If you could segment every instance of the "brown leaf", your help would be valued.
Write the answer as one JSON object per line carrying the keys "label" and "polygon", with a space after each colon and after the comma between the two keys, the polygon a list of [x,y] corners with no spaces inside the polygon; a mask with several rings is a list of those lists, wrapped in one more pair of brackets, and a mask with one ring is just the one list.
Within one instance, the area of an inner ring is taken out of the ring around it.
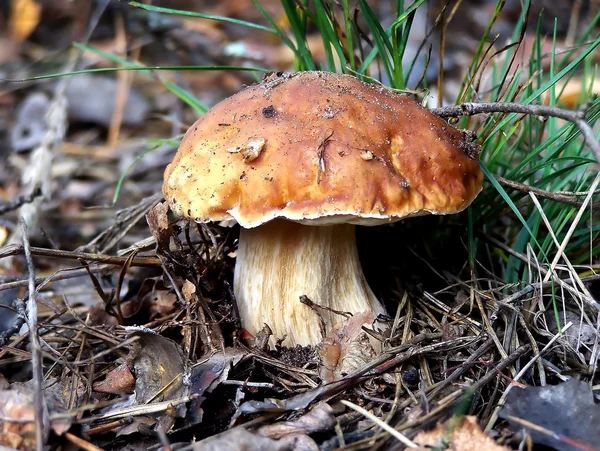
{"label": "brown leaf", "polygon": [[326,431],[334,427],[336,423],[332,408],[326,402],[320,402],[307,413],[296,420],[281,422],[261,427],[258,431],[261,435],[271,438],[278,439],[297,434],[309,434]]}
{"label": "brown leaf", "polygon": [[10,30],[10,36],[15,40],[20,42],[26,39],[34,30],[37,26],[41,17],[42,7],[34,0],[12,0],[10,6],[10,14],[9,18]]}
{"label": "brown leaf", "polygon": [[154,301],[151,311],[154,310],[157,312],[157,317],[163,317],[168,315],[176,310],[177,304],[177,297],[175,293],[169,292],[165,290],[160,290],[155,292]]}
{"label": "brown leaf", "polygon": [[185,280],[183,284],[181,292],[184,299],[188,303],[192,301],[196,292],[196,287],[193,283],[188,280]]}
{"label": "brown leaf", "polygon": [[124,363],[108,373],[105,380],[93,384],[93,390],[97,392],[113,394],[128,393],[132,393],[135,385],[135,380],[126,363]]}
{"label": "brown leaf", "polygon": [[[135,391],[137,404],[141,405],[153,400],[159,402],[183,398],[189,394],[189,384],[183,384],[185,368],[183,357],[178,345],[173,341],[162,336],[140,330],[136,330],[132,335],[140,338],[135,343],[128,359],[135,372]],[[165,431],[170,430],[174,421],[169,411],[159,419],[159,426]],[[185,404],[179,404],[175,410],[177,416],[185,416]]]}
{"label": "brown leaf", "polygon": [[250,432],[243,427],[238,427],[193,444],[192,451],[219,451],[226,450],[249,451],[316,451],[319,449],[315,442],[309,437],[305,435],[291,436],[281,440],[273,440],[258,434],[254,434]]}
{"label": "brown leaf", "polygon": [[131,335],[139,337],[134,345],[128,360],[132,363],[136,376],[135,385],[136,399],[139,404],[143,404],[151,400],[162,401],[179,398],[185,395],[186,390],[181,382],[184,371],[184,364],[181,352],[177,344],[170,339],[151,333],[137,330]]}
{"label": "brown leaf", "polygon": [[169,207],[167,202],[163,202],[155,205],[146,216],[147,222],[154,237],[160,249],[168,249],[171,235],[171,228],[168,219],[168,215]]}
{"label": "brown leaf", "polygon": [[341,379],[346,375],[362,367],[372,360],[376,357],[376,353],[370,342],[369,337],[362,327],[373,323],[375,316],[374,312],[362,312],[355,314],[349,319],[332,330],[323,341],[319,353],[321,360],[320,376],[326,382],[330,382]]}
{"label": "brown leaf", "polygon": [[156,419],[145,417],[135,417],[130,424],[126,425],[118,430],[116,434],[117,437],[139,433],[147,434],[152,428],[156,423]]}
{"label": "brown leaf", "polygon": [[89,311],[90,318],[92,325],[114,326],[118,325],[118,320],[113,316],[107,313],[105,304],[101,303],[97,303],[89,307]]}
{"label": "brown leaf", "polygon": [[450,425],[454,418],[443,424],[438,424],[435,429],[420,432],[413,440],[420,447],[416,450],[423,451],[431,451],[431,449],[444,449],[447,451],[478,451],[482,450],[491,451],[509,451],[509,448],[498,445],[495,441],[485,434],[482,431],[475,416],[465,416],[460,418],[458,423],[455,428]]}
{"label": "brown leaf", "polygon": [[203,415],[202,404],[205,399],[204,393],[213,391],[219,383],[227,379],[231,367],[236,365],[242,358],[246,354],[243,350],[235,348],[227,348],[222,352],[213,353],[208,359],[201,359],[201,363],[192,368],[191,384],[192,384],[191,392],[195,397],[190,406],[187,414],[185,420],[187,426],[201,423]]}
{"label": "brown leaf", "polygon": [[177,295],[165,287],[164,282],[159,278],[147,278],[143,281],[136,298],[136,302],[140,308],[149,309],[149,318],[163,317],[175,311],[177,304]]}
{"label": "brown leaf", "polygon": [[[32,384],[12,384],[11,389],[0,390],[0,447],[5,446],[20,450],[35,450],[34,396]],[[66,412],[61,401],[55,396],[44,390],[46,404],[50,414],[63,413]],[[70,429],[71,422],[66,419],[49,421],[51,428],[58,436]]]}

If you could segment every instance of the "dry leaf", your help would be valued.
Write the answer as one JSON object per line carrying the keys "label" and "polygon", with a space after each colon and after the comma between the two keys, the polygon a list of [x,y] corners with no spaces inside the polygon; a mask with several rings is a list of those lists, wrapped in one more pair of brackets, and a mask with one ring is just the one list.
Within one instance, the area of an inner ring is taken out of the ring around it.
{"label": "dry leaf", "polygon": [[[0,391],[0,449],[4,446],[19,450],[35,450],[34,396],[32,384],[12,384],[10,389]],[[44,390],[46,404],[50,414],[62,413],[66,412],[59,398],[53,395],[50,391]],[[67,431],[72,423],[66,419],[50,421],[50,425],[55,434],[60,435]]]}
{"label": "dry leaf", "polygon": [[[594,402],[594,395],[588,383],[573,378],[568,381],[557,385],[551,385],[540,387],[529,386],[523,389],[515,387],[511,390],[501,411],[499,416],[508,420],[516,429],[528,428],[534,443],[548,446],[563,451],[575,451],[592,447],[597,447],[600,442],[600,406]],[[529,428],[519,420],[524,420],[536,428]],[[536,429],[544,428],[546,433]]]}
{"label": "dry leaf", "polygon": [[26,39],[34,30],[37,26],[41,18],[42,6],[38,4],[35,0],[12,0],[11,3],[9,21],[10,36],[15,40],[20,42]]}
{"label": "dry leaf", "polygon": [[[591,349],[594,345],[596,341],[600,339],[597,335],[596,328],[592,325],[584,321],[580,317],[580,315],[570,311],[566,311],[561,314],[560,321],[564,324],[572,322],[573,326],[566,330],[563,337],[576,351],[583,347],[587,347]],[[547,310],[545,317],[549,329],[551,333],[556,334],[560,330],[553,311]]]}
{"label": "dry leaf", "polygon": [[108,373],[105,380],[93,384],[93,390],[97,392],[113,394],[128,393],[132,393],[135,385],[135,380],[126,363],[124,363]]}
{"label": "dry leaf", "polygon": [[[69,117],[74,121],[97,124],[109,128],[119,91],[118,79],[94,74],[81,74],[71,79],[66,89],[66,95],[68,102],[68,109]],[[150,110],[150,102],[134,88],[130,88],[127,95],[122,111],[122,117],[121,121],[123,125],[139,125],[143,123]],[[84,103],[79,100],[83,98],[87,99]]]}
{"label": "dry leaf", "polygon": [[433,449],[443,449],[447,451],[508,451],[510,449],[499,445],[482,431],[475,416],[465,416],[458,419],[458,425],[452,425],[454,418],[443,424],[438,424],[435,429],[421,432],[414,438],[413,442],[419,446],[416,450],[423,451],[430,451]]}
{"label": "dry leaf", "polygon": [[273,440],[258,434],[254,434],[250,432],[243,427],[238,427],[193,444],[192,451],[219,451],[226,450],[249,451],[316,451],[319,449],[315,442],[309,437],[304,435],[290,437],[280,440]]}
{"label": "dry leaf", "polygon": [[118,325],[118,320],[113,316],[107,313],[105,304],[101,303],[97,303],[89,307],[89,312],[91,324],[95,325],[114,326]]}
{"label": "dry leaf", "polygon": [[16,111],[15,118],[16,119],[10,131],[10,144],[14,151],[19,152],[34,148],[39,146],[46,132],[48,127],[46,119],[46,114],[50,106],[51,102],[47,95],[41,92],[34,91],[28,95],[19,105]]}
{"label": "dry leaf", "polygon": [[139,404],[144,404],[150,400],[163,401],[179,398],[185,396],[185,389],[182,383],[184,368],[184,363],[182,355],[177,343],[167,338],[151,333],[136,330],[132,335],[140,338],[134,345],[128,360],[132,363],[136,377],[135,385],[136,399]]}
{"label": "dry leaf", "polygon": [[146,433],[151,430],[156,425],[156,420],[152,418],[139,416],[133,418],[131,423],[119,429],[116,434],[117,437],[140,433]]}
{"label": "dry leaf", "polygon": [[326,382],[330,382],[338,380],[347,375],[364,366],[376,357],[376,353],[371,344],[368,335],[361,327],[373,324],[375,316],[374,312],[363,312],[354,314],[351,318],[334,328],[323,341],[319,353],[321,360],[320,376]]}
{"label": "dry leaf", "polygon": [[175,311],[177,307],[177,295],[171,290],[166,288],[164,283],[161,278],[156,278],[146,278],[142,283],[136,296],[136,303],[138,306],[138,310],[143,308],[148,310],[149,318],[153,319],[157,317],[163,317]]}
{"label": "dry leaf", "polygon": [[193,283],[188,280],[185,280],[181,290],[184,300],[189,303],[190,302],[194,299],[196,291],[196,287]]}
{"label": "dry leaf", "polygon": [[147,222],[154,237],[160,249],[169,249],[169,243],[171,235],[171,229],[168,218],[168,213],[169,207],[167,202],[163,202],[155,205],[146,216]]}
{"label": "dry leaf", "polygon": [[297,419],[292,421],[285,421],[261,427],[258,431],[261,435],[271,438],[278,439],[297,434],[309,434],[326,431],[333,428],[336,423],[332,408],[326,402],[318,402],[309,412]]}
{"label": "dry leaf", "polygon": [[[131,335],[139,337],[127,359],[133,367],[136,376],[135,385],[136,403],[141,405],[153,400],[158,402],[163,401],[181,399],[189,394],[189,385],[183,383],[186,378],[183,356],[177,343],[167,338],[151,333],[137,330]],[[171,415],[174,411],[177,416],[184,416],[186,411],[184,404],[179,404],[172,413],[168,412],[159,419],[159,427],[166,431],[170,430],[174,422]]]}
{"label": "dry leaf", "polygon": [[197,364],[192,368],[191,383],[192,385],[191,392],[195,397],[191,403],[186,416],[185,421],[186,426],[198,424],[202,421],[203,413],[202,404],[205,399],[204,393],[213,391],[219,383],[227,379],[230,369],[238,363],[246,353],[242,349],[227,348],[222,352],[214,353],[207,359],[201,359],[201,363]]}

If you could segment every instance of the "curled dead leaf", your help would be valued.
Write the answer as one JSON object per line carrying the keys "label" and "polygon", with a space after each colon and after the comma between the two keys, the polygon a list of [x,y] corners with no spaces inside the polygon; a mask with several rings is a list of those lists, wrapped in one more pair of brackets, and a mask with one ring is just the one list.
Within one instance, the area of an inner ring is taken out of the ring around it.
{"label": "curled dead leaf", "polygon": [[186,302],[188,302],[188,303],[192,301],[196,292],[196,287],[193,283],[188,280],[185,280],[181,289],[182,295]]}
{"label": "curled dead leaf", "polygon": [[[162,279],[160,278],[151,277],[144,280],[136,296],[135,302],[138,310],[143,309],[148,309],[150,319],[158,317],[163,317],[175,311],[177,307],[177,296],[171,289],[167,289]],[[128,314],[123,314],[127,318]]]}
{"label": "curled dead leaf", "polygon": [[318,447],[314,441],[309,437],[305,435],[296,435],[287,437],[280,440],[274,440],[261,435],[252,433],[242,426],[240,426],[193,444],[192,451],[218,451],[227,450],[250,451],[318,451]]}
{"label": "curled dead leaf", "polygon": [[108,373],[105,379],[93,384],[93,390],[100,393],[116,394],[127,393],[132,393],[135,385],[135,380],[126,363],[123,363]]}
{"label": "curled dead leaf", "polygon": [[350,318],[333,329],[323,341],[319,351],[321,361],[320,376],[326,382],[337,380],[364,366],[376,357],[376,353],[371,343],[368,335],[361,327],[373,324],[376,315],[372,312],[363,312],[355,314]]}
{"label": "curled dead leaf", "polygon": [[261,427],[258,431],[261,435],[271,438],[278,439],[296,434],[310,434],[318,432],[322,432],[333,428],[336,424],[336,420],[333,414],[333,409],[326,402],[319,402],[307,413],[295,420],[281,422]]}
{"label": "curled dead leaf", "polygon": [[[187,380],[185,363],[180,348],[174,341],[152,333],[134,329],[132,335],[138,337],[128,357],[128,364],[133,367],[135,375],[135,392],[137,404],[141,405],[151,401],[164,401],[181,399],[189,395],[190,386],[183,381]],[[159,426],[168,431],[174,422],[170,411],[159,419]],[[178,404],[175,414],[182,417],[185,415],[185,404]]]}
{"label": "curled dead leaf", "polygon": [[155,205],[146,216],[146,219],[152,233],[160,249],[168,249],[171,235],[171,228],[168,219],[168,214],[169,206],[167,202],[163,202]]}
{"label": "curled dead leaf", "polygon": [[491,451],[508,451],[510,449],[499,445],[482,431],[475,416],[465,416],[457,420],[458,424],[450,425],[456,419],[452,418],[444,424],[439,424],[432,430],[420,432],[413,440],[419,447],[414,449],[421,451],[430,451],[433,449],[443,449],[449,451],[478,451],[482,450]]}
{"label": "curled dead leaf", "polygon": [[227,379],[230,369],[238,363],[246,353],[243,350],[235,348],[227,348],[222,352],[218,352],[211,355],[192,368],[191,381],[191,392],[194,396],[187,413],[185,420],[186,426],[197,424],[201,422],[203,417],[202,403],[206,398],[203,394],[209,393],[217,387],[219,383]]}

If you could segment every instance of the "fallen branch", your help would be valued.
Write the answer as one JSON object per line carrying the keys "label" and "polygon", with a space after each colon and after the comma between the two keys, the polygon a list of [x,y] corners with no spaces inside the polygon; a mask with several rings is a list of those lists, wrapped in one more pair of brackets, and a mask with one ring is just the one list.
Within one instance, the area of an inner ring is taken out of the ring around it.
{"label": "fallen branch", "polygon": [[596,161],[600,164],[600,143],[596,138],[593,130],[585,119],[586,113],[585,108],[578,110],[567,110],[549,106],[503,102],[479,103],[473,103],[469,102],[454,106],[449,106],[431,109],[431,112],[440,117],[453,117],[470,116],[478,114],[501,113],[513,113],[531,115],[541,117],[554,117],[566,120],[573,123],[580,129],[585,142],[590,148],[594,154]]}
{"label": "fallen branch", "polygon": [[[20,331],[21,327],[25,324],[27,318],[26,314],[25,303],[22,298],[16,298],[13,304],[15,308],[16,314],[13,324],[1,333],[0,334],[0,348],[6,345],[11,337]],[[24,280],[23,287],[29,282]]]}
{"label": "fallen branch", "polygon": [[[547,191],[528,185],[524,184],[495,175],[496,180],[502,185],[511,189],[527,193],[533,193],[539,197],[560,203],[576,207],[580,207],[583,205],[584,201],[573,196],[560,193],[555,193]],[[593,202],[593,210],[600,209],[600,202]]]}
{"label": "fallen branch", "polygon": [[[106,255],[102,254],[60,250],[34,247],[30,247],[31,254],[41,256],[70,259],[91,261],[121,266],[126,264],[130,258],[127,257]],[[148,256],[149,257],[135,257],[129,262],[129,266],[161,266],[160,258]],[[13,244],[0,248],[0,259],[10,256],[19,255],[23,254],[24,250],[23,246]]]}
{"label": "fallen branch", "polygon": [[[65,268],[57,271],[53,274],[45,277],[37,277],[35,280],[36,285],[39,288],[53,282],[70,279],[78,277],[87,276],[88,272],[86,268]],[[0,292],[25,287],[29,284],[28,279],[17,279],[5,282],[0,284]],[[90,266],[90,271],[95,274],[99,273],[103,275],[107,275],[113,272],[117,269],[116,265],[105,264],[107,265],[98,265]]]}
{"label": "fallen branch", "polygon": [[34,387],[34,407],[35,429],[35,447],[37,451],[42,451],[47,437],[48,426],[47,409],[44,405],[43,374],[41,350],[39,341],[37,315],[37,304],[35,282],[35,271],[30,250],[29,243],[27,224],[25,219],[21,216],[20,221],[24,251],[29,278],[27,310],[27,321],[30,334],[30,338],[32,369],[32,376]]}
{"label": "fallen branch", "polygon": [[38,187],[30,194],[25,196],[21,196],[14,200],[8,203],[0,205],[0,215],[4,214],[10,211],[16,210],[25,204],[33,202],[34,200],[42,195],[42,190]]}

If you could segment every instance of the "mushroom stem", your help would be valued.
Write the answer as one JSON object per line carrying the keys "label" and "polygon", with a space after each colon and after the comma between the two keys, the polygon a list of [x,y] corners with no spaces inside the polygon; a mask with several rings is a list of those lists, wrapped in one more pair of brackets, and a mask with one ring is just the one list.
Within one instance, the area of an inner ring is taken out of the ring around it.
{"label": "mushroom stem", "polygon": [[[243,327],[254,335],[268,323],[276,338],[288,337],[284,342],[286,346],[319,344],[322,340],[317,314],[298,300],[304,294],[315,303],[335,310],[353,313],[368,311],[373,311],[377,314],[385,311],[369,287],[362,271],[356,246],[354,225],[346,224],[323,226],[309,226],[282,220],[276,220],[252,229],[241,229],[234,278],[234,288]],[[327,325],[327,330],[343,321],[344,317],[324,309],[320,312]]]}

